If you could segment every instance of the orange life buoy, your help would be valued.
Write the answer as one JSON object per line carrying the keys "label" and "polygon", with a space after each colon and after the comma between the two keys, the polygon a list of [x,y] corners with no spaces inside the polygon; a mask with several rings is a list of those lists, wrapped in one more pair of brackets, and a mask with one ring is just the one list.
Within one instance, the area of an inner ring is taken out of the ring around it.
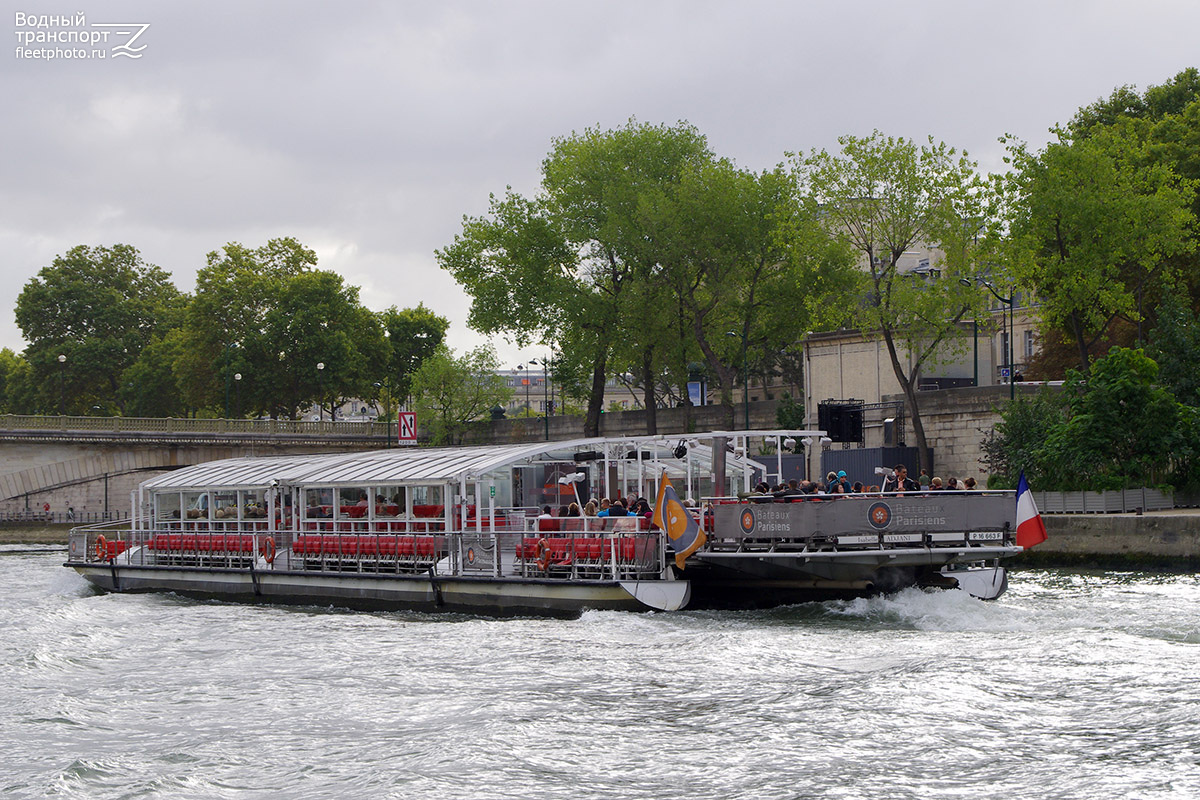
{"label": "orange life buoy", "polygon": [[263,543],[260,552],[267,564],[273,564],[276,554],[276,546],[273,537],[268,536]]}
{"label": "orange life buoy", "polygon": [[96,541],[96,559],[102,561],[107,560],[109,556],[108,543],[104,535],[99,535]]}
{"label": "orange life buoy", "polygon": [[538,540],[535,550],[536,556],[536,564],[539,569],[543,571],[547,571],[550,565],[550,549],[545,537]]}

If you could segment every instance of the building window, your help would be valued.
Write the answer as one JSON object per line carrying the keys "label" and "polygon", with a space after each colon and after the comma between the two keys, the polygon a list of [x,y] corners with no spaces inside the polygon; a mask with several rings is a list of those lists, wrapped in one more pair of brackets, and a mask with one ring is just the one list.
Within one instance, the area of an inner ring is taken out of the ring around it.
{"label": "building window", "polygon": [[1026,359],[1031,358],[1034,354],[1034,332],[1031,330],[1026,330],[1024,338],[1024,354]]}

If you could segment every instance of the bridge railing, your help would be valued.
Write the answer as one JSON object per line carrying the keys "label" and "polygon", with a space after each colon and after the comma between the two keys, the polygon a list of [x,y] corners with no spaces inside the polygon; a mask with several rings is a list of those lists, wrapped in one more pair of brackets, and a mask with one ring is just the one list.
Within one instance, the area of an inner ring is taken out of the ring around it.
{"label": "bridge railing", "polygon": [[396,430],[393,422],[319,421],[263,419],[153,418],[109,416],[46,416],[2,414],[0,418],[0,430],[17,431],[91,431],[113,433],[139,433],[212,434],[237,433],[263,435],[282,434],[305,435],[332,434],[387,437]]}

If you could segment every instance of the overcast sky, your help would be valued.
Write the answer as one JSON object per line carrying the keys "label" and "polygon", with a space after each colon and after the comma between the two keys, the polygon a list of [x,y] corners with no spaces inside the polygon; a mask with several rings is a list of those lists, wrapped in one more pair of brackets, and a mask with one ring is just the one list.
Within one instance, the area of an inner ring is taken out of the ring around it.
{"label": "overcast sky", "polygon": [[[317,251],[321,267],[340,272],[372,310],[423,303],[451,320],[449,343],[460,351],[483,340],[465,327],[469,301],[435,262],[434,250],[451,242],[465,215],[485,212],[489,192],[534,191],[551,139],[593,126],[689,121],[707,136],[714,151],[754,170],[772,167],[789,151],[836,147],[838,135],[882,132],[921,139],[929,135],[969,152],[985,171],[1003,167],[997,137],[1008,132],[1039,146],[1049,139],[1048,128],[1124,83],[1144,89],[1200,62],[1200,4],[1196,0],[1123,2],[782,2],[573,2],[562,0],[531,2],[268,2],[3,2],[11,47],[0,52],[0,347],[25,348],[11,311],[23,284],[73,245],[132,244],[189,292],[206,253],[234,240],[255,247],[276,236],[294,236]],[[19,59],[17,35],[42,29],[17,26],[18,14],[68,14],[84,12],[87,21],[50,31],[110,32],[107,59]],[[149,24],[129,48],[142,47],[139,59],[110,52],[131,37],[107,23]],[[545,349],[521,351],[497,339],[501,359],[510,366]]]}

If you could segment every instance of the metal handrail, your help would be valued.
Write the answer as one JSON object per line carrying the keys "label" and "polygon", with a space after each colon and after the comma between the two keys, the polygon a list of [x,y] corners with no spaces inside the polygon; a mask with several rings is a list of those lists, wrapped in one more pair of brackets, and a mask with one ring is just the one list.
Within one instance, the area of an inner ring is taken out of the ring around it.
{"label": "metal handrail", "polygon": [[222,434],[236,433],[265,435],[280,434],[304,435],[319,434],[335,434],[388,437],[394,429],[394,424],[385,422],[281,420],[277,419],[228,419],[112,417],[96,416],[50,416],[2,414],[0,418],[0,431],[92,431],[118,434],[125,433]]}

